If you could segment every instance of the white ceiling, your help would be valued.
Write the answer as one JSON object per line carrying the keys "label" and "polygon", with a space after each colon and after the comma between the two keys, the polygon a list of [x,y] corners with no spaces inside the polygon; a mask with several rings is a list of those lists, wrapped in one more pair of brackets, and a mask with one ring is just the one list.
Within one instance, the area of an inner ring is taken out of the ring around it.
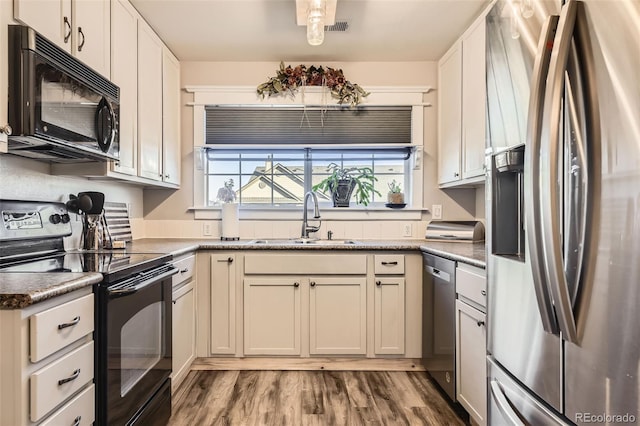
{"label": "white ceiling", "polygon": [[306,27],[296,25],[295,0],[132,0],[133,4],[181,61],[401,61],[421,61],[438,60],[490,0],[337,0],[336,21],[347,21],[349,25],[347,32],[327,32],[322,46],[309,46],[306,41]]}

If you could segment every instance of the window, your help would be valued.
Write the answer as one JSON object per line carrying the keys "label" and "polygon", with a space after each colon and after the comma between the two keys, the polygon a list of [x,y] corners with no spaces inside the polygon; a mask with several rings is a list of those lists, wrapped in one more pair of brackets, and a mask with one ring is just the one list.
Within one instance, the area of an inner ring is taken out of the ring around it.
{"label": "window", "polygon": [[[406,198],[410,200],[411,176],[409,162],[411,148],[402,147],[382,148],[328,148],[306,148],[279,149],[207,148],[204,171],[206,176],[206,206],[218,205],[217,197],[219,189],[232,179],[237,201],[245,207],[274,207],[299,204],[303,202],[304,194],[328,175],[328,165],[334,163],[346,167],[371,167],[376,180],[374,187],[380,194],[372,193],[370,206],[384,205],[389,184],[393,179],[401,183]],[[329,205],[331,199],[329,194],[318,193],[320,202]]]}

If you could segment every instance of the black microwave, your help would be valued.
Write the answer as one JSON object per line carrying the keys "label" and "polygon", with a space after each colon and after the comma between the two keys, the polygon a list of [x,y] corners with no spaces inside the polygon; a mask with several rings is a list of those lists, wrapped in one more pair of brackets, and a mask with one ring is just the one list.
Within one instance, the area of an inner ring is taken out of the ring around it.
{"label": "black microwave", "polygon": [[34,159],[61,163],[118,160],[119,156],[118,120],[119,114],[119,87],[39,34],[30,27],[19,25],[9,25],[9,123],[11,130],[9,137],[9,152]]}

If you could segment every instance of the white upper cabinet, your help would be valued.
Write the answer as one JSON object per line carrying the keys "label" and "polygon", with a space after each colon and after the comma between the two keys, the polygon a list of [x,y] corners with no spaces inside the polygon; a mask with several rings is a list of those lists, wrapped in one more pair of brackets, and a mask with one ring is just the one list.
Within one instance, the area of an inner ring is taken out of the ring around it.
{"label": "white upper cabinet", "polygon": [[163,49],[162,72],[162,96],[163,116],[162,125],[163,157],[163,181],[169,183],[180,185],[180,179],[181,150],[180,137],[180,66],[176,57],[165,47]]}
{"label": "white upper cabinet", "polygon": [[111,79],[120,89],[119,134],[120,158],[118,162],[114,163],[113,170],[117,172],[137,176],[137,90],[137,26],[138,16],[136,12],[127,0],[114,0],[111,4]]}
{"label": "white upper cabinet", "polygon": [[485,52],[486,28],[484,16],[472,26],[463,37],[462,46],[462,151],[462,179],[466,179],[484,175],[484,161],[486,141],[486,69]]}
{"label": "white upper cabinet", "polygon": [[162,180],[162,74],[163,44],[149,25],[139,19],[138,25],[138,154],[139,176],[154,180]]}
{"label": "white upper cabinet", "polygon": [[438,172],[440,184],[460,180],[461,171],[460,158],[461,154],[462,90],[462,54],[461,43],[457,42],[441,60],[438,69],[438,85],[439,89],[438,96],[439,113],[438,118]]}
{"label": "white upper cabinet", "polygon": [[110,0],[14,0],[14,15],[15,19],[31,27],[61,48],[72,54],[105,77],[110,78]]}
{"label": "white upper cabinet", "polygon": [[484,160],[486,140],[486,85],[485,42],[486,36],[485,11],[439,61],[439,86],[438,102],[439,106],[438,123],[438,149],[439,185],[446,187],[481,182],[484,177]]}

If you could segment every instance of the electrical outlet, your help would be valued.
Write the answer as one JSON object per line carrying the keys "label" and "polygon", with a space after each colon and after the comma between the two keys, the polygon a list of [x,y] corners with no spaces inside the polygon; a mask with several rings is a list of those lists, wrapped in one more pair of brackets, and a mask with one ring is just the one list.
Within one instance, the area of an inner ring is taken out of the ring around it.
{"label": "electrical outlet", "polygon": [[203,223],[203,229],[202,227],[203,232],[203,236],[211,236],[212,234],[212,226],[210,222],[207,222]]}
{"label": "electrical outlet", "polygon": [[403,224],[403,236],[406,237],[411,237],[412,235],[412,224],[410,223],[407,223]]}
{"label": "electrical outlet", "polygon": [[432,219],[442,219],[442,205],[438,205],[434,204],[433,206],[432,204],[432,212],[431,210],[432,215]]}

